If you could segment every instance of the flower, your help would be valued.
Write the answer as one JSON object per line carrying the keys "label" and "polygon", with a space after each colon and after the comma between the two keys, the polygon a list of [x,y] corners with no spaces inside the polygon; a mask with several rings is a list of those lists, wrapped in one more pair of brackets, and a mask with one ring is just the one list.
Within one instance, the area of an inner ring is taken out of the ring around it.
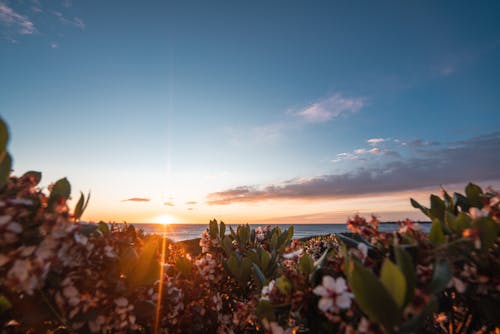
{"label": "flower", "polygon": [[322,285],[319,285],[313,289],[313,293],[321,297],[318,304],[318,307],[321,311],[326,312],[336,307],[344,309],[349,308],[351,305],[352,293],[348,292],[346,283],[344,278],[340,277],[336,279],[327,275],[323,276]]}
{"label": "flower", "polygon": [[265,300],[269,300],[269,296],[274,287],[275,283],[275,280],[271,280],[268,285],[263,286],[262,290],[261,291],[261,299]]}

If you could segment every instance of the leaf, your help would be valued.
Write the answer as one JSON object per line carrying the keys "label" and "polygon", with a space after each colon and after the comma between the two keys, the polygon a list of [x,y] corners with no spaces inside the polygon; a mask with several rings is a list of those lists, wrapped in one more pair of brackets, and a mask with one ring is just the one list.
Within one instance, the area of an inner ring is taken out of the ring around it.
{"label": "leaf", "polygon": [[226,229],[225,223],[221,221],[220,224],[220,237],[221,241],[223,239],[225,235]]}
{"label": "leaf", "polygon": [[454,193],[454,196],[455,210],[457,210],[457,208],[460,208],[462,212],[468,212],[471,206],[467,198],[464,196],[458,193]]}
{"label": "leaf", "polygon": [[451,267],[446,259],[436,259],[434,264],[434,268],[433,275],[429,284],[427,288],[430,294],[436,294],[440,292],[445,288],[446,288],[448,284],[452,277]]}
{"label": "leaf", "polygon": [[190,260],[185,257],[181,257],[178,257],[175,264],[176,268],[181,274],[184,278],[189,278],[192,270],[192,268]]}
{"label": "leaf", "polygon": [[36,186],[37,185],[38,185],[41,180],[42,176],[42,173],[37,171],[29,171],[25,173],[24,173],[22,177],[23,178],[31,178]]}
{"label": "leaf", "polygon": [[498,234],[497,228],[497,224],[491,218],[483,217],[478,219],[473,222],[473,226],[478,229],[481,241],[481,248],[486,251],[494,244]]}
{"label": "leaf", "polygon": [[0,118],[0,152],[6,150],[6,147],[9,140],[9,133],[8,128],[5,122],[4,122],[2,118]]}
{"label": "leaf", "polygon": [[396,266],[393,262],[386,258],[383,263],[381,270],[381,275],[380,279],[386,290],[390,293],[397,305],[398,305],[401,309],[404,305],[406,294],[406,281],[404,276],[400,269]]}
{"label": "leaf", "polygon": [[259,283],[260,283],[260,286],[263,286],[266,280],[266,278],[265,276],[259,267],[259,266],[254,263],[252,265],[252,269],[257,278]]}
{"label": "leaf", "polygon": [[215,220],[211,220],[209,223],[209,233],[212,238],[216,238],[217,237],[219,233],[217,221]]}
{"label": "leaf", "polygon": [[75,204],[74,214],[73,214],[75,221],[78,221],[80,218],[83,212],[83,209],[85,198],[82,192],[80,192],[80,197],[76,205]]}
{"label": "leaf", "polygon": [[265,271],[267,271],[269,266],[271,257],[270,253],[269,253],[261,247],[259,249],[260,253],[260,262],[261,268]]}
{"label": "leaf", "polygon": [[422,205],[412,198],[410,198],[411,205],[415,208],[420,209],[426,216],[430,217],[430,210]]}
{"label": "leaf", "polygon": [[438,219],[442,222],[444,222],[445,204],[443,200],[437,196],[435,195],[431,195],[430,198],[431,205],[430,212],[432,217]]}
{"label": "leaf", "polygon": [[394,248],[396,262],[399,268],[403,274],[405,278],[406,284],[406,294],[404,300],[404,305],[406,305],[413,300],[415,287],[416,287],[416,272],[415,267],[410,254],[401,247],[397,245]]}
{"label": "leaf", "polygon": [[65,199],[69,198],[71,191],[71,186],[67,178],[62,178],[55,183],[53,187],[50,195],[50,199],[53,200]]}
{"label": "leaf", "polygon": [[482,189],[478,186],[472,183],[469,183],[466,187],[465,191],[468,201],[473,207],[482,208],[483,205],[482,200],[482,196],[481,196],[483,193]]}
{"label": "leaf", "polygon": [[[1,314],[6,311],[12,307],[12,305],[8,299],[5,296],[1,295],[0,296],[0,314]],[[1,122],[1,118],[0,120]]]}
{"label": "leaf", "polygon": [[433,221],[429,235],[430,240],[436,245],[439,245],[445,242],[445,237],[442,229],[441,224],[438,219],[434,218]]}
{"label": "leaf", "polygon": [[98,230],[102,232],[103,235],[105,235],[109,233],[110,231],[108,224],[107,224],[103,222],[100,222],[96,225],[98,225]]}
{"label": "leaf", "polygon": [[232,241],[231,237],[227,236],[226,235],[223,239],[222,244],[224,250],[227,256],[229,256],[234,253],[232,242]]}
{"label": "leaf", "polygon": [[280,291],[282,293],[285,295],[287,295],[291,292],[293,287],[292,286],[291,282],[284,276],[281,276],[275,280],[275,285]]}
{"label": "leaf", "polygon": [[158,238],[150,238],[145,243],[138,258],[136,266],[130,268],[128,273],[132,287],[148,285],[152,284],[159,279],[160,269],[160,264],[156,257],[158,252],[159,245]]}
{"label": "leaf", "polygon": [[314,262],[311,256],[307,254],[306,254],[301,257],[300,258],[298,262],[300,272],[307,278],[312,272],[314,269]]}
{"label": "leaf", "polygon": [[401,318],[401,311],[394,300],[391,295],[373,273],[362,266],[358,261],[352,259],[346,263],[350,266],[347,269],[349,273],[347,276],[349,284],[355,296],[355,301],[361,309],[371,320],[380,324],[385,328],[386,332],[392,333],[395,325],[398,324]]}
{"label": "leaf", "polygon": [[4,157],[0,162],[0,187],[3,187],[6,183],[9,177],[11,171],[12,159],[9,153],[7,153]]}
{"label": "leaf", "polygon": [[257,317],[261,320],[263,319],[267,319],[269,321],[274,321],[275,319],[274,309],[273,306],[270,301],[266,300],[260,300],[258,304],[256,309],[256,313]]}
{"label": "leaf", "polygon": [[330,248],[327,248],[322,255],[318,260],[314,262],[314,268],[317,269],[322,268],[324,265],[327,259]]}

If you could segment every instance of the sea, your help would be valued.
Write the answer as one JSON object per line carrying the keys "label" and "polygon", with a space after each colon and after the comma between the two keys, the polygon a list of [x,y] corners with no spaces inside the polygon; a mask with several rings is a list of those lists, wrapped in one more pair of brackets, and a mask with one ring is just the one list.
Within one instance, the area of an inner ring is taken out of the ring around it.
{"label": "sea", "polygon": [[[154,224],[132,224],[137,228],[142,229],[145,233],[152,234],[160,234],[165,236],[174,241],[179,241],[199,238],[201,234],[208,226],[207,224],[172,224],[168,225]],[[298,239],[300,238],[319,235],[348,232],[346,224],[294,224],[294,238]],[[382,223],[378,226],[380,231],[388,232],[399,228],[398,223]],[[430,229],[430,225],[427,221],[420,224],[424,231],[428,231]],[[290,225],[284,224],[274,225],[279,226],[282,230],[287,229]],[[250,224],[251,228],[255,228],[263,225]],[[234,229],[236,229],[237,225],[229,225]],[[227,231],[229,231],[229,226],[227,226]]]}

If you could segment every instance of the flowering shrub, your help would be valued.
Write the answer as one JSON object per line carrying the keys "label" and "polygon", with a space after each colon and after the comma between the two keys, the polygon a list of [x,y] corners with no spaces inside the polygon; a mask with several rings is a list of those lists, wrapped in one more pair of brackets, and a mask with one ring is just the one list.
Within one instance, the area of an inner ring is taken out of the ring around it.
{"label": "flowering shrub", "polygon": [[412,200],[412,204],[432,220],[431,232],[425,233],[419,225],[409,220],[401,222],[399,229],[390,233],[379,231],[377,219],[354,216],[346,222],[350,233],[320,236],[303,241],[293,240],[293,227],[283,231],[279,228],[240,226],[235,230],[213,220],[200,237],[201,254],[189,254],[177,244],[157,235],[147,235],[127,224],[79,223],[90,197],[82,195],[73,210],[67,204],[71,191],[70,183],[64,178],[50,186],[48,195],[38,187],[41,173],[29,172],[20,177],[10,176],[11,159],[6,149],[8,134],[5,124],[0,122],[0,333],[57,333],[307,333],[482,333],[500,331],[500,252],[499,248],[500,194],[469,183],[464,194],[449,195],[444,189],[441,197],[431,195],[429,209]]}

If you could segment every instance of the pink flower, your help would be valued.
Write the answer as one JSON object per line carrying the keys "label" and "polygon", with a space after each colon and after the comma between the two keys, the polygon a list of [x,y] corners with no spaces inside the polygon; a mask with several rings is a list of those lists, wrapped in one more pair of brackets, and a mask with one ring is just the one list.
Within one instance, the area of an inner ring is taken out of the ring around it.
{"label": "pink flower", "polygon": [[348,292],[346,283],[344,278],[340,277],[336,279],[330,276],[323,276],[322,285],[318,285],[313,291],[313,293],[321,297],[318,304],[318,307],[321,311],[326,312],[336,307],[343,309],[349,308],[351,305],[352,293]]}

